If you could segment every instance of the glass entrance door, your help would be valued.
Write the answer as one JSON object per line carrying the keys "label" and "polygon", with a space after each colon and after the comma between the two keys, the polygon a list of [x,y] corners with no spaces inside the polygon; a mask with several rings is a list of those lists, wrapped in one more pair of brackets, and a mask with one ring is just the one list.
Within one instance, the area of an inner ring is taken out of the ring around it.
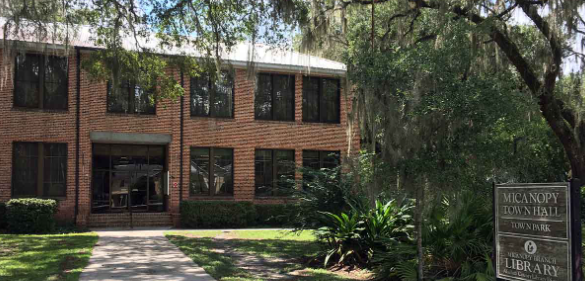
{"label": "glass entrance door", "polygon": [[157,212],[164,211],[164,201],[162,176],[165,169],[164,146],[124,145],[93,144],[92,211],[93,213],[108,212],[124,212],[132,210],[137,212],[152,211]]}

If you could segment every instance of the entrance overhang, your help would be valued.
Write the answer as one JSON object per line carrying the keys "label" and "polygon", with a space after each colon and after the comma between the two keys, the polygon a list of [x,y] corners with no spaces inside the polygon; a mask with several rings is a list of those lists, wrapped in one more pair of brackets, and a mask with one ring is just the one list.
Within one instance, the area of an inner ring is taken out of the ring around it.
{"label": "entrance overhang", "polygon": [[129,133],[107,132],[90,132],[90,140],[94,143],[124,144],[142,144],[161,145],[165,145],[171,143],[171,135],[167,134],[157,134],[135,133]]}

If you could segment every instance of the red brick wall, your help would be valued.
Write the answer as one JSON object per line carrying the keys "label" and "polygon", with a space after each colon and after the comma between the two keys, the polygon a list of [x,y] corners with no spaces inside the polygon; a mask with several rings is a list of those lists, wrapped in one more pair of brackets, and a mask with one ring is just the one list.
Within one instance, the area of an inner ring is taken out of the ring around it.
{"label": "red brick wall", "polygon": [[[148,133],[157,134],[171,134],[172,140],[167,149],[168,167],[173,182],[178,182],[179,174],[178,167],[180,120],[179,102],[168,100],[161,101],[156,107],[156,115],[144,115],[113,113],[107,112],[107,81],[91,81],[83,70],[82,72],[81,81],[81,104],[80,157],[81,161],[79,211],[78,221],[83,222],[87,221],[87,217],[90,213],[91,199],[91,185],[92,165],[90,132]],[[178,205],[178,193],[171,194],[172,206]],[[169,70],[170,74],[174,75],[176,79],[180,79],[180,72]]]}
{"label": "red brick wall", "polygon": [[[302,150],[339,150],[343,152],[347,151],[348,142],[347,135],[347,108],[348,102],[342,93],[341,99],[340,124],[310,123],[302,123],[302,74],[296,74],[295,85],[295,121],[267,121],[254,119],[254,98],[255,80],[249,80],[245,69],[236,69],[234,119],[220,119],[204,117],[191,117],[189,110],[190,102],[187,97],[184,102],[185,109],[184,116],[185,120],[184,133],[184,168],[185,182],[189,181],[189,147],[193,146],[234,148],[234,197],[214,197],[220,199],[253,201],[257,203],[275,203],[283,201],[275,198],[254,198],[254,156],[256,148],[273,149],[295,149],[295,161],[298,166],[302,165]],[[184,184],[183,197],[189,200],[206,200],[215,198],[207,196],[201,196],[189,197],[188,185]],[[185,79],[185,88],[187,94],[190,90],[189,79]],[[352,145],[359,148],[359,138],[357,137]],[[342,162],[345,157],[342,152]]]}
{"label": "red brick wall", "polygon": [[[67,171],[67,186],[66,197],[59,200],[59,209],[58,218],[66,220],[73,220],[75,200],[75,116],[76,102],[75,55],[70,55],[69,60],[69,72],[68,111],[45,111],[33,109],[19,109],[13,108],[13,83],[12,79],[13,69],[2,68],[0,75],[4,80],[0,87],[0,201],[6,201],[10,199],[11,195],[12,160],[12,143],[20,141],[27,142],[52,142],[67,143],[68,154]],[[3,65],[2,61],[3,57],[0,49],[0,65]]]}
{"label": "red brick wall", "polygon": [[[220,119],[190,116],[189,78],[184,76],[185,88],[184,107],[183,200],[245,200],[257,203],[270,203],[283,202],[279,198],[263,199],[254,197],[254,152],[255,148],[278,149],[294,149],[296,165],[302,165],[302,150],[340,150],[344,161],[348,147],[348,125],[347,112],[352,108],[348,97],[341,95],[341,123],[336,124],[302,123],[302,75],[296,72],[295,99],[295,121],[263,121],[254,119],[254,80],[248,80],[246,70],[236,69],[234,119]],[[168,166],[171,177],[171,185],[179,183],[180,131],[180,102],[167,100],[159,102],[154,115],[109,114],[106,109],[106,99],[107,91],[105,82],[91,81],[83,71],[81,77],[80,156],[79,223],[85,224],[90,213],[92,160],[90,132],[158,133],[171,135],[172,141],[167,148]],[[69,110],[65,112],[50,112],[35,110],[19,110],[12,107],[13,83],[9,77],[0,89],[0,201],[9,201],[11,189],[12,141],[63,142],[68,144],[67,196],[59,204],[60,210],[59,215],[64,219],[73,219],[75,196],[75,151],[76,69],[75,56],[71,54],[69,68]],[[234,149],[234,197],[189,196],[190,146],[209,147],[225,147]],[[178,213],[179,199],[179,188],[171,188],[170,203],[170,213]],[[351,150],[357,153],[359,146],[359,135],[355,125]],[[175,70],[169,70],[179,81],[180,73]]]}

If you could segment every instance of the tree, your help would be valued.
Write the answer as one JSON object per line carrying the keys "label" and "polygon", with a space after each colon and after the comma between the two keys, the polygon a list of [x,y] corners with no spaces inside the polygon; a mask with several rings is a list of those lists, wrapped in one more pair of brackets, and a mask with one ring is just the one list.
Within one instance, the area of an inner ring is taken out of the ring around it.
{"label": "tree", "polygon": [[[375,17],[371,24],[382,25],[388,32],[377,33],[372,32],[372,44],[381,44],[395,36],[401,37],[406,46],[412,47],[426,40],[435,40],[436,34],[416,34],[411,31],[418,26],[424,28],[429,22],[421,15],[428,11],[436,11],[440,20],[459,20],[470,24],[475,28],[471,34],[475,43],[474,48],[493,48],[497,45],[493,59],[483,58],[498,64],[496,71],[510,67],[514,68],[524,85],[538,102],[542,115],[561,143],[570,162],[573,177],[582,179],[585,175],[585,124],[572,106],[561,99],[558,95],[556,85],[562,74],[562,62],[573,55],[582,61],[583,55],[572,47],[572,43],[579,34],[584,34],[585,22],[578,11],[584,4],[580,1],[532,1],[526,0],[464,1],[460,0],[438,1],[411,0],[399,1],[377,0],[341,1],[313,1],[312,23],[304,27],[311,38],[325,38],[314,34],[341,35],[347,26],[347,10],[354,6],[367,6],[373,11],[377,5],[381,9],[389,5],[395,6],[394,13],[383,17],[374,12]],[[519,9],[531,21],[533,28],[528,32],[521,30],[513,22],[512,12]],[[401,26],[402,30],[395,34],[395,26]],[[347,42],[342,35],[338,42]],[[543,16],[546,10],[549,15]],[[324,41],[316,40],[319,44]]]}
{"label": "tree", "polygon": [[[68,54],[72,42],[79,34],[81,25],[89,26],[90,30],[95,36],[96,42],[102,49],[96,51],[83,63],[83,67],[93,79],[108,80],[112,83],[112,90],[118,90],[120,83],[131,82],[141,88],[155,90],[151,103],[164,98],[175,98],[183,94],[183,89],[165,69],[176,67],[193,76],[203,71],[218,73],[222,65],[222,55],[244,40],[255,42],[260,39],[266,42],[283,42],[286,34],[295,28],[296,23],[305,21],[307,9],[301,0],[289,1],[266,0],[260,1],[247,0],[243,1],[175,0],[171,1],[155,0],[2,0],[0,4],[0,12],[2,32],[3,44],[4,68],[8,67],[11,58],[24,48],[20,39],[27,38],[49,45],[64,45]],[[175,47],[190,51],[179,53],[181,59],[160,55],[161,51]],[[4,78],[12,71],[2,71]],[[45,52],[49,52],[50,48],[45,48]]]}
{"label": "tree", "polygon": [[[551,6],[550,10],[558,15],[553,25],[543,24],[544,20],[535,10],[536,1],[363,1],[348,1],[313,1],[312,21],[304,26],[304,47],[309,49],[322,46],[343,45],[347,50],[345,57],[350,82],[355,86],[360,108],[359,112],[370,143],[376,144],[385,160],[398,167],[402,186],[409,187],[419,203],[417,209],[417,230],[421,233],[425,200],[431,199],[427,193],[431,185],[437,190],[464,187],[467,183],[462,178],[484,182],[487,174],[492,178],[564,180],[564,176],[557,168],[564,168],[564,157],[558,155],[557,145],[550,142],[550,137],[541,126],[545,120],[562,144],[571,164],[573,176],[579,176],[577,161],[570,156],[583,157],[563,141],[563,137],[572,137],[575,131],[564,134],[556,128],[555,110],[578,112],[560,94],[554,83],[560,75],[560,59],[567,54],[556,54],[556,47],[569,51],[571,34],[562,30],[580,31],[574,21],[581,18],[570,10],[578,5]],[[540,153],[549,153],[556,162],[550,174],[525,175],[529,165],[511,159],[523,155],[522,160],[543,158],[542,154],[531,154],[540,149]],[[510,13],[516,8],[520,9],[535,23],[532,27],[510,24]],[[422,241],[419,235],[419,278],[423,277]],[[522,143],[528,136],[535,146],[522,151]],[[529,117],[540,110],[545,119]],[[553,66],[533,72],[537,65]],[[509,156],[513,150],[513,157],[498,157],[497,152]],[[539,107],[535,108],[533,98],[538,98]]]}

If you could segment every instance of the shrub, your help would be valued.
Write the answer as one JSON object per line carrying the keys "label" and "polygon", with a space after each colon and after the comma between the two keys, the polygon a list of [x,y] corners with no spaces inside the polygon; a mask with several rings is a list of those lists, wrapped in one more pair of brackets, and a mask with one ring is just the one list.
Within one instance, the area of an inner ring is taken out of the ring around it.
{"label": "shrub", "polygon": [[6,204],[2,202],[0,202],[0,229],[2,229],[6,228]]}
{"label": "shrub", "polygon": [[367,247],[363,236],[364,232],[364,222],[357,211],[353,210],[348,214],[342,213],[339,215],[327,212],[321,213],[330,220],[328,225],[318,229],[317,234],[319,238],[327,241],[328,249],[325,257],[324,264],[326,267],[331,257],[338,257],[337,262],[341,264],[345,263],[350,264],[362,264],[366,263]]}
{"label": "shrub", "polygon": [[212,201],[183,201],[180,206],[181,216],[181,223],[183,227],[190,228],[225,228],[232,227],[237,228],[251,226],[256,220],[256,209],[252,202],[234,202]]}
{"label": "shrub", "polygon": [[341,167],[330,169],[324,168],[317,170],[304,167],[299,169],[303,176],[303,181],[293,181],[296,185],[295,189],[289,191],[292,198],[298,200],[299,205],[294,216],[295,224],[301,226],[301,228],[317,228],[327,223],[319,212],[327,212],[335,214],[339,214],[343,212],[347,212],[354,206],[361,206],[364,199],[362,194],[353,188],[354,178],[352,173],[341,173]]}
{"label": "shrub", "polygon": [[385,204],[379,201],[375,201],[375,207],[369,210],[363,211],[354,207],[347,213],[343,212],[339,215],[326,212],[320,213],[327,218],[326,225],[320,228],[317,232],[320,238],[325,240],[328,245],[328,250],[325,256],[325,265],[332,258],[338,259],[337,263],[344,263],[349,265],[356,264],[371,266],[373,256],[380,252],[390,252],[397,253],[390,258],[403,257],[402,252],[410,254],[413,245],[411,235],[413,229],[411,211],[413,207],[411,200],[401,203],[391,200]]}
{"label": "shrub", "polygon": [[255,206],[257,215],[256,224],[260,226],[295,226],[295,217],[298,212],[298,205],[292,204],[259,204]]}
{"label": "shrub", "polygon": [[49,233],[54,231],[56,225],[54,216],[57,211],[57,201],[50,199],[44,199],[28,198],[26,199],[11,199],[6,205],[6,216],[8,231],[12,233],[28,233],[32,234],[37,233]]}
{"label": "shrub", "polygon": [[428,276],[450,277],[454,280],[466,280],[472,278],[469,276],[488,275],[490,270],[489,258],[493,245],[493,216],[491,204],[487,199],[469,191],[465,191],[453,195],[444,197],[441,204],[430,211],[431,215],[423,231],[423,245],[429,258],[428,271]]}
{"label": "shrub", "polygon": [[414,227],[411,213],[414,206],[413,201],[406,201],[402,203],[395,200],[391,200],[384,204],[380,201],[376,199],[375,207],[370,210],[366,213],[361,215],[364,217],[365,225],[365,236],[368,240],[368,244],[374,245],[389,238],[401,242],[412,242],[411,234]]}

